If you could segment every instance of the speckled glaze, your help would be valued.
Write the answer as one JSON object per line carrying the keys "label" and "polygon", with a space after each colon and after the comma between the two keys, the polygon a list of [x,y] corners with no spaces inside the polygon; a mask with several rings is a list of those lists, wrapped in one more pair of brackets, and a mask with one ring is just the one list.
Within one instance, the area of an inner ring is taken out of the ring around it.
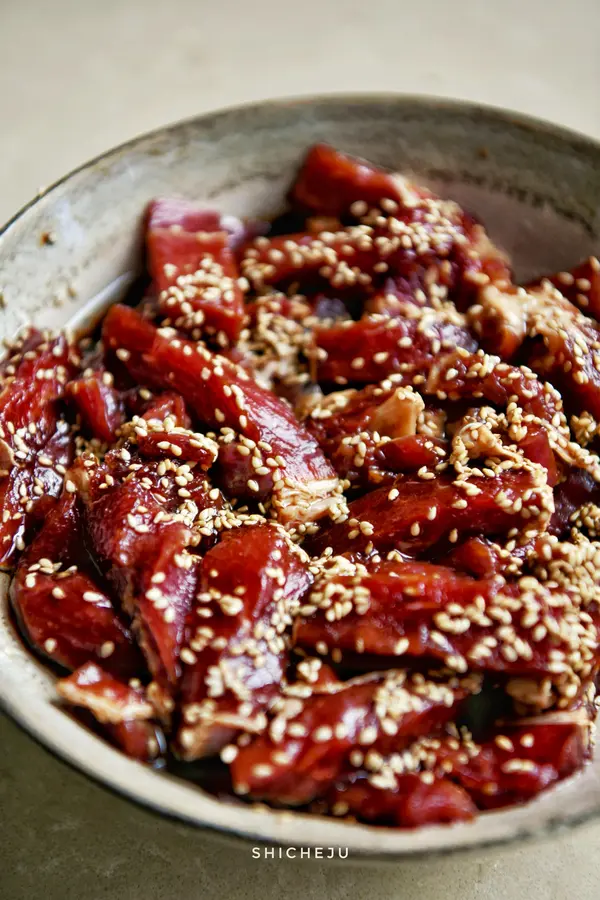
{"label": "speckled glaze", "polygon": [[[111,302],[139,269],[143,210],[151,197],[180,194],[237,215],[271,215],[282,210],[286,190],[304,152],[313,142],[324,139],[344,150],[414,175],[482,217],[491,233],[514,257],[518,275],[524,278],[565,267],[600,248],[600,144],[551,125],[511,113],[463,103],[392,95],[282,100],[243,107],[187,121],[137,139],[84,166],[35,199],[0,232],[0,337],[11,337],[28,320],[39,326],[81,328]],[[8,616],[8,576],[0,574],[0,702],[13,717],[44,745],[94,778],[165,815],[257,841],[350,848],[350,857],[393,859],[402,855],[444,852],[515,840],[569,826],[600,814],[600,756],[583,773],[563,783],[525,807],[483,815],[474,822],[402,832],[219,802],[188,783],[143,767],[120,754],[78,724],[55,704],[52,676],[24,649]]]}

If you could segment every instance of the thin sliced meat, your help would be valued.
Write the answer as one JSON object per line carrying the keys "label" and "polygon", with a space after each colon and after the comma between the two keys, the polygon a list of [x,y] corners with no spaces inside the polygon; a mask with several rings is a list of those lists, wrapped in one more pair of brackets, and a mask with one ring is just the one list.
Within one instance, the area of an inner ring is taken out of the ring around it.
{"label": "thin sliced meat", "polygon": [[502,577],[475,579],[429,563],[390,562],[382,562],[371,573],[333,577],[325,576],[317,581],[296,619],[293,635],[294,643],[303,647],[329,653],[333,650],[388,656],[397,664],[406,657],[421,657],[442,661],[447,667],[459,672],[470,670],[527,676],[571,678],[589,676],[598,646],[598,627],[591,617],[584,623],[581,614],[581,599],[574,590],[568,592],[546,587],[528,576],[508,585]]}
{"label": "thin sliced meat", "polygon": [[186,644],[181,653],[184,670],[181,686],[181,706],[183,722],[178,735],[179,752],[186,761],[217,753],[239,730],[257,731],[266,724],[265,712],[269,703],[277,695],[288,664],[288,629],[294,612],[311,581],[300,551],[294,550],[276,526],[264,524],[238,528],[224,535],[222,541],[204,556],[200,574],[199,589],[188,623]]}
{"label": "thin sliced meat", "polygon": [[197,209],[184,201],[158,200],[152,204],[149,213],[147,238],[148,266],[159,295],[159,308],[174,326],[198,338],[204,335],[215,336],[218,343],[224,347],[237,341],[245,319],[243,294],[236,261],[230,245],[230,235],[226,228],[227,218],[211,211]]}
{"label": "thin sliced meat", "polygon": [[116,440],[117,434],[125,419],[125,412],[122,394],[114,388],[114,379],[111,373],[106,371],[94,371],[68,383],[66,390],[66,395],[80,416],[84,431],[90,436],[102,442],[110,443]]}
{"label": "thin sliced meat", "polygon": [[21,628],[26,638],[39,653],[68,669],[74,669],[90,661],[100,662],[109,672],[128,677],[143,674],[146,668],[129,631],[117,615],[110,597],[94,575],[93,567],[85,552],[82,515],[74,493],[65,492],[58,504],[49,515],[41,531],[20,560],[11,587],[11,601]]}
{"label": "thin sliced meat", "polygon": [[337,817],[351,816],[363,822],[404,828],[408,828],[470,820],[477,814],[477,808],[468,794],[463,788],[444,777],[433,777],[428,774],[423,778],[418,774],[392,775],[385,777],[375,774],[360,773],[335,786],[326,797],[329,810]]}
{"label": "thin sliced meat", "polygon": [[[2,506],[2,518],[0,522],[0,566],[10,568],[17,555],[24,549],[27,536],[35,519],[35,510],[42,500],[42,515],[48,512],[61,490],[65,466],[72,452],[72,441],[66,424],[61,418],[60,402],[64,395],[66,384],[76,371],[77,361],[73,350],[63,336],[48,341],[39,332],[33,331],[24,337],[13,353],[3,364],[0,386],[0,499]],[[53,472],[43,472],[44,467]]]}
{"label": "thin sliced meat", "polygon": [[155,710],[147,698],[144,689],[119,681],[101,667],[93,663],[88,663],[68,677],[57,682],[57,692],[68,705],[89,710],[96,720],[104,729],[112,740],[129,756],[142,762],[155,763],[165,751],[165,739],[162,730],[155,720]]}
{"label": "thin sliced meat", "polygon": [[161,388],[176,388],[198,420],[212,427],[227,427],[253,441],[262,452],[263,464],[256,469],[259,476],[272,471],[274,483],[271,501],[273,515],[291,526],[313,521],[327,514],[338,515],[341,487],[333,469],[304,427],[300,425],[288,405],[252,380],[242,368],[196,344],[175,338],[171,332],[158,330],[131,309],[118,305],[112,307],[104,321],[103,334],[106,346],[119,351],[131,373],[144,383]]}
{"label": "thin sliced meat", "polygon": [[363,215],[372,207],[378,207],[383,199],[409,204],[429,195],[427,191],[409,183],[403,177],[381,169],[362,159],[344,154],[323,142],[312,147],[306,156],[289,195],[293,203],[303,209],[329,216],[339,216],[355,210],[357,215]]}
{"label": "thin sliced meat", "polygon": [[328,527],[306,542],[306,549],[314,555],[322,554],[329,546],[336,555],[348,552],[371,553],[374,549],[382,553],[397,550],[411,554],[421,554],[443,541],[454,543],[471,535],[503,535],[511,529],[543,530],[554,510],[551,490],[542,479],[527,471],[502,471],[493,477],[480,477],[463,480],[446,475],[425,480],[408,477],[399,477],[392,487],[386,486],[375,490],[350,503],[348,520]]}
{"label": "thin sliced meat", "polygon": [[152,470],[130,460],[129,450],[112,451],[103,465],[82,471],[77,479],[85,502],[86,521],[91,548],[121,599],[125,611],[131,618],[133,627],[152,674],[163,688],[173,691],[180,675],[179,650],[183,639],[184,623],[195,592],[200,558],[189,551],[192,540],[192,532],[185,515],[169,508],[169,498],[160,492],[161,479],[169,480],[166,475],[156,477],[156,488],[150,475]]}
{"label": "thin sliced meat", "polygon": [[455,680],[441,684],[401,671],[391,671],[350,682],[331,693],[319,693],[293,703],[270,725],[270,730],[239,750],[231,765],[234,789],[237,793],[290,805],[304,804],[326,793],[343,772],[348,771],[352,751],[370,749],[379,753],[400,752],[419,736],[426,734],[453,718],[461,701],[480,687],[477,679]]}
{"label": "thin sliced meat", "polygon": [[[594,256],[590,256],[572,269],[560,272],[546,277],[562,294],[569,301],[587,315],[593,317],[596,321],[600,320],[600,260]],[[541,279],[539,285],[545,280]]]}
{"label": "thin sliced meat", "polygon": [[466,352],[474,351],[478,345],[466,328],[439,315],[434,311],[423,309],[423,316],[406,319],[394,319],[379,317],[366,317],[356,322],[343,322],[336,326],[315,328],[314,334],[317,381],[328,384],[365,384],[374,383],[396,373],[407,373],[410,380],[428,373],[441,351],[449,351],[459,347]]}

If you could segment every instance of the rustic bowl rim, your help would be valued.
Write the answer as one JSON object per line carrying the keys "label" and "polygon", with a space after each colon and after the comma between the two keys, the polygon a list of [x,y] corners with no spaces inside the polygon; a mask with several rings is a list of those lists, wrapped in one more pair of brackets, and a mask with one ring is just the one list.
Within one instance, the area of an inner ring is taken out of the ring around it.
{"label": "rustic bowl rim", "polygon": [[444,109],[471,115],[482,114],[499,124],[508,122],[524,129],[576,145],[583,150],[590,150],[600,153],[600,140],[571,127],[523,112],[510,109],[501,106],[463,99],[435,95],[387,91],[346,93],[341,91],[321,94],[300,94],[239,103],[182,118],[140,133],[84,161],[42,188],[0,226],[0,238],[42,200],[77,175],[136,146],[146,140],[160,137],[200,122],[216,121],[253,109],[274,108],[305,104],[333,105],[343,102],[349,105],[371,103],[402,103],[420,105],[425,109]]}
{"label": "rustic bowl rim", "polygon": [[[319,836],[322,830],[338,832],[338,842],[328,845],[350,847],[349,860],[357,862],[397,861],[409,857],[433,857],[510,845],[517,841],[539,839],[590,822],[600,816],[600,806],[578,814],[563,813],[533,827],[518,828],[504,837],[477,837],[470,843],[431,848],[425,843],[420,846],[418,836],[430,829],[419,829],[411,833],[417,839],[408,847],[378,851],[352,838],[362,833],[379,834],[395,830],[349,824],[330,819],[321,819],[287,811],[260,809],[260,820],[273,820],[270,828],[256,831],[236,822],[236,815],[249,809],[209,799],[231,809],[231,822],[218,824],[201,817],[195,817],[165,806],[161,800],[149,794],[142,796],[133,783],[100,772],[94,761],[72,752],[67,742],[56,739],[37,726],[32,716],[25,715],[0,688],[0,707],[45,750],[105,788],[166,818],[200,831],[210,832],[230,841],[281,846],[311,847],[326,846]],[[507,124],[580,151],[597,155],[600,166],[600,141],[578,130],[522,112],[484,103],[440,96],[386,91],[341,93],[301,94],[236,104],[181,119],[137,135],[87,160],[39,191],[0,227],[0,260],[2,255],[3,240],[12,228],[35,212],[37,206],[78,175],[133,149],[145,141],[169,136],[194,125],[217,123],[245,112],[307,105],[332,106],[343,103],[350,107],[368,103],[420,107],[424,112],[438,110],[475,117],[480,115],[497,125]],[[136,768],[166,783],[175,783],[196,791],[193,785],[159,772],[150,772],[93,736],[89,735],[109,755],[117,762],[122,761],[133,776]],[[287,827],[283,826],[284,835],[280,838],[278,824],[297,821],[303,833],[299,841],[294,841]],[[73,728],[87,730],[72,721]],[[509,809],[501,815],[511,815]],[[407,831],[395,831],[399,836]]]}

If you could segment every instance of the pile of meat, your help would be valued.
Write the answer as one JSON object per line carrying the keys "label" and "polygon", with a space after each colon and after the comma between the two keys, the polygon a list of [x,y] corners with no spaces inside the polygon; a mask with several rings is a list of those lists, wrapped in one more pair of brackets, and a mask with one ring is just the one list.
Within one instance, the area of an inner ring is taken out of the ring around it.
{"label": "pile of meat", "polygon": [[147,288],[140,303],[110,307],[98,334],[79,341],[29,330],[1,362],[0,425],[2,511],[0,557],[12,574],[11,601],[20,629],[34,651],[59,668],[58,695],[126,753],[149,764],[217,758],[211,770],[240,798],[402,827],[467,819],[479,811],[525,801],[583,766],[591,753],[599,652],[600,490],[600,265],[596,259],[526,286],[515,284],[509,261],[470,214],[405,179],[319,144],[309,152],[290,193],[290,212],[272,223],[243,222],[178,200],[156,200],[146,215]]}

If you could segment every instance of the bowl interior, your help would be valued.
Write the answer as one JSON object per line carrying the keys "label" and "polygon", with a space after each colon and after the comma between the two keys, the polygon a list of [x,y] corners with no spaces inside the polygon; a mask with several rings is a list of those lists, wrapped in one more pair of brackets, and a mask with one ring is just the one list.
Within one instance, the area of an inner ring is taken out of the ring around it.
{"label": "bowl interior", "polygon": [[[241,108],[185,122],[138,139],[85,166],[48,191],[13,220],[0,236],[0,337],[10,337],[27,321],[43,327],[82,327],[118,296],[140,269],[142,212],[151,197],[177,194],[241,216],[272,216],[284,208],[286,191],[306,147],[320,140],[411,175],[458,201],[484,221],[493,237],[512,254],[520,279],[564,268],[600,248],[600,147],[587,139],[537,121],[461,103],[388,96],[282,101]],[[194,823],[264,840],[295,844],[350,847],[350,853],[387,857],[405,853],[444,851],[509,840],[580,821],[600,812],[600,760],[525,807],[482,816],[472,823],[402,832],[218,802],[188,783],[148,770],[121,755],[76,723],[54,704],[53,679],[22,645],[10,622],[7,600],[8,577],[0,575],[0,699],[7,710],[38,739],[73,764],[125,794],[164,813]]]}

